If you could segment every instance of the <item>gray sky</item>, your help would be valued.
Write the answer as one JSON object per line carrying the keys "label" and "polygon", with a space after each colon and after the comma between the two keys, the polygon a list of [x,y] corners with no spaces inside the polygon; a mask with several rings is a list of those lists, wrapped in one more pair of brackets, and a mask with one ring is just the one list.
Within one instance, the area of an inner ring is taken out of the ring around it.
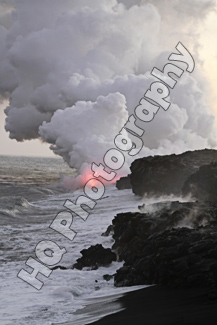
{"label": "gray sky", "polygon": [[[38,156],[54,156],[48,145],[38,140],[17,141],[41,136],[46,141],[55,145],[55,150],[69,162],[78,163],[78,167],[84,163],[103,156],[106,144],[111,148],[115,136],[124,125],[127,110],[132,110],[137,104],[150,82],[145,76],[154,66],[161,67],[164,63],[165,51],[174,51],[174,47],[180,39],[195,54],[196,66],[192,81],[185,79],[177,87],[172,97],[175,106],[165,114],[161,114],[147,131],[144,140],[149,153],[159,147],[161,154],[171,150],[177,153],[181,150],[197,149],[210,146],[216,133],[216,123],[212,121],[212,115],[217,116],[216,98],[217,52],[216,40],[217,16],[211,5],[215,0],[209,1],[179,0],[171,1],[151,0],[145,1],[135,0],[134,3],[144,3],[141,7],[130,8],[131,0],[119,0],[128,6],[124,9],[120,6],[113,7],[108,0],[82,1],[54,0],[50,7],[50,0],[37,1],[33,0],[17,1],[19,9],[16,16],[10,16],[12,0],[0,0],[0,25],[4,26],[0,31],[0,56],[1,60],[0,79],[0,92],[8,91],[11,97],[7,126],[15,140],[9,139],[9,134],[4,130],[5,118],[4,109],[8,103],[3,103],[0,107],[0,154]],[[123,96],[109,98],[105,96],[119,91]],[[86,5],[90,6],[89,11],[83,10]],[[15,27],[10,29],[13,18]],[[121,77],[114,82],[115,75]],[[101,109],[99,115],[97,109],[98,105]],[[82,104],[74,106],[80,100]]]}

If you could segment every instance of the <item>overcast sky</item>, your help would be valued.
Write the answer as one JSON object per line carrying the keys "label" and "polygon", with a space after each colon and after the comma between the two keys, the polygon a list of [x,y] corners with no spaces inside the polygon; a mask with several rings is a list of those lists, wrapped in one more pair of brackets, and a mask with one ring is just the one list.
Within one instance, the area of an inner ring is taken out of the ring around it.
{"label": "overcast sky", "polygon": [[[216,35],[217,25],[217,16],[214,10],[215,1],[195,0],[133,1],[142,7],[131,6],[132,1],[122,1],[126,6],[121,7],[115,0],[110,1],[104,0],[84,1],[53,0],[51,8],[50,0],[22,0],[16,10],[16,15],[11,16],[11,5],[14,1],[4,1],[0,0],[0,24],[3,26],[0,31],[0,91],[5,97],[5,89],[10,94],[11,98],[7,112],[8,120],[6,128],[9,132],[5,131],[5,114],[3,110],[9,102],[3,101],[0,107],[0,154],[46,156],[54,156],[53,150],[48,149],[51,143],[55,151],[66,159],[68,163],[79,168],[83,162],[91,162],[95,154],[101,157],[105,149],[101,147],[102,143],[109,147],[112,143],[115,135],[120,130],[127,118],[126,112],[132,110],[140,98],[145,85],[150,83],[148,77],[141,78],[155,66],[160,68],[166,57],[165,53],[172,52],[178,41],[184,41],[195,53],[196,68],[193,77],[191,94],[184,101],[182,92],[189,88],[189,80],[174,95],[174,113],[169,112],[166,117],[159,114],[159,122],[151,126],[147,140],[147,153],[152,152],[168,153],[169,148],[176,152],[204,147],[213,147],[215,132],[211,124],[216,126],[216,122],[211,122],[211,115],[217,115],[216,97],[217,55]],[[205,97],[198,103],[198,86]],[[123,97],[113,96],[108,101],[107,96],[118,91]],[[40,136],[49,143],[48,145],[35,138]],[[114,77],[127,76],[116,82]],[[104,106],[99,113],[96,108],[100,105]],[[111,101],[116,110],[109,106]],[[198,107],[198,121],[196,106]],[[100,95],[105,97],[99,100]],[[164,123],[164,128],[159,127]]]}

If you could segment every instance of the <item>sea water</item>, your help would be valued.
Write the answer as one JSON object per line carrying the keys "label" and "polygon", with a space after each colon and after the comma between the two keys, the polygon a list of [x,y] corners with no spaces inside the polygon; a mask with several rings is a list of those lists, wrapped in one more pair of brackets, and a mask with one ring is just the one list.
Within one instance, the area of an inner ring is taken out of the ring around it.
{"label": "sea water", "polygon": [[[132,211],[138,211],[138,205],[143,204],[143,200],[133,195],[131,190],[118,191],[114,185],[107,187],[103,199],[97,201],[97,204],[86,221],[78,217],[74,218],[72,229],[78,233],[72,242],[48,227],[59,211],[65,210],[63,204],[67,198],[74,202],[79,195],[83,194],[82,188],[73,192],[62,187],[61,179],[62,175],[75,176],[75,170],[71,169],[58,158],[36,158],[0,156],[0,275],[0,324],[22,325],[29,324],[33,325],[62,324],[67,321],[73,324],[85,324],[84,315],[78,311],[94,302],[105,302],[112,297],[130,290],[134,290],[140,287],[122,288],[114,288],[113,279],[106,281],[102,278],[104,274],[114,274],[116,270],[123,265],[119,262],[114,262],[108,267],[100,267],[96,270],[85,269],[81,270],[72,269],[72,266],[81,255],[80,251],[92,245],[101,244],[106,248],[110,247],[114,244],[112,236],[105,237],[101,235],[111,223],[117,213]],[[42,289],[38,291],[34,288],[16,276],[21,269],[32,271],[24,264],[29,257],[36,258],[34,250],[37,244],[43,240],[51,240],[67,250],[59,264],[67,268],[66,270],[55,269],[49,278],[39,275],[39,279],[45,283]],[[89,316],[88,321],[98,319],[100,312],[94,317]],[[113,310],[110,304],[109,314]],[[103,313],[106,314],[106,307]],[[123,307],[119,305],[119,310]]]}

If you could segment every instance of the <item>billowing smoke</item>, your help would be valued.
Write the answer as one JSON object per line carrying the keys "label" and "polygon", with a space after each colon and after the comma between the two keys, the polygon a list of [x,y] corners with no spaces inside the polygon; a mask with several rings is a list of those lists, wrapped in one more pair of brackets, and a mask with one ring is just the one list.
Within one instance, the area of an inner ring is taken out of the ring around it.
{"label": "billowing smoke", "polygon": [[140,155],[180,153],[188,149],[196,149],[215,146],[214,127],[214,118],[209,112],[204,95],[206,84],[205,78],[200,75],[200,64],[198,59],[199,41],[203,18],[214,9],[215,1],[197,0],[152,0],[148,1],[114,0],[15,0],[1,2],[2,9],[0,17],[0,96],[10,96],[10,103],[6,110],[6,129],[11,137],[19,141],[40,137],[51,145],[51,150],[62,157],[73,167],[79,169],[87,163],[102,161],[105,151],[114,146],[114,138],[153,81],[150,72],[153,67],[163,68],[169,54],[175,50],[176,45],[180,40],[192,53],[196,62],[195,72],[190,76],[185,74],[171,93],[170,100],[172,104],[168,111],[160,110],[153,122],[146,124],[144,139],[145,146]]}
{"label": "billowing smoke", "polygon": [[124,125],[127,119],[128,115],[126,108],[126,104],[125,97],[119,93],[110,93],[107,97],[101,96],[98,97],[96,102],[91,102],[79,101],[72,107],[67,108],[64,110],[59,110],[54,114],[50,123],[44,123],[40,128],[40,134],[47,142],[56,144],[52,148],[56,153],[60,155],[74,167],[78,169],[81,167],[81,163],[84,162],[91,163],[95,157],[98,163],[98,156],[102,159],[106,152],[106,151],[110,149],[115,137],[118,133],[121,125]]}

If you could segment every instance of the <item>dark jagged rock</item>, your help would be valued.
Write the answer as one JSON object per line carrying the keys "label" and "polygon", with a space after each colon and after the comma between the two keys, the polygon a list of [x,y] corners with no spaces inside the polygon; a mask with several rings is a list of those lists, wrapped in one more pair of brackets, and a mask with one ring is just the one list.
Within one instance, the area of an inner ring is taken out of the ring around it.
{"label": "dark jagged rock", "polygon": [[[135,160],[131,166],[130,183],[131,183],[133,192],[137,195],[143,196],[144,194],[151,195],[171,195],[169,194],[180,195],[182,192],[182,188],[185,182],[189,177],[191,175],[198,171],[201,166],[217,161],[217,150],[204,149],[206,150],[189,151],[179,155],[156,156],[154,157],[151,156]],[[117,184],[118,189],[125,188],[123,184],[127,184],[125,178]]]}
{"label": "dark jagged rock", "polygon": [[107,281],[109,281],[114,277],[114,273],[113,275],[105,274],[107,275],[103,275],[103,279]]}
{"label": "dark jagged rock", "polygon": [[113,234],[114,230],[113,229],[113,225],[109,225],[106,231],[100,235],[106,237],[112,234]]}
{"label": "dark jagged rock", "polygon": [[116,183],[116,187],[120,190],[127,189],[131,189],[132,187],[130,179],[130,176],[129,175],[125,177],[121,177]]}
{"label": "dark jagged rock", "polygon": [[209,165],[201,166],[198,171],[190,176],[185,183],[182,189],[182,194],[185,195],[191,194],[194,197],[199,200],[212,201],[216,202],[217,200],[217,163],[212,163]]}
{"label": "dark jagged rock", "polygon": [[[206,203],[192,202],[186,203],[174,202],[168,203],[162,203],[161,209],[157,212],[151,214],[143,213],[128,213],[118,214],[113,221],[115,243],[113,247],[120,259],[125,261],[124,266],[117,271],[115,275],[115,286],[127,286],[145,284],[162,284],[175,287],[185,287],[204,286],[208,287],[212,290],[216,290],[217,284],[217,205],[213,203]],[[158,210],[160,206],[158,203]]]}
{"label": "dark jagged rock", "polygon": [[63,266],[59,265],[53,267],[51,267],[51,270],[55,270],[58,269],[63,270],[67,270],[67,268]]}
{"label": "dark jagged rock", "polygon": [[110,265],[113,261],[116,261],[116,254],[113,252],[108,248],[104,248],[101,244],[97,244],[97,245],[89,247],[88,249],[85,249],[81,251],[82,257],[78,259],[77,258],[77,263],[75,263],[72,267],[80,270],[84,267],[89,267],[93,270],[94,269],[98,269],[99,266],[106,266]]}

